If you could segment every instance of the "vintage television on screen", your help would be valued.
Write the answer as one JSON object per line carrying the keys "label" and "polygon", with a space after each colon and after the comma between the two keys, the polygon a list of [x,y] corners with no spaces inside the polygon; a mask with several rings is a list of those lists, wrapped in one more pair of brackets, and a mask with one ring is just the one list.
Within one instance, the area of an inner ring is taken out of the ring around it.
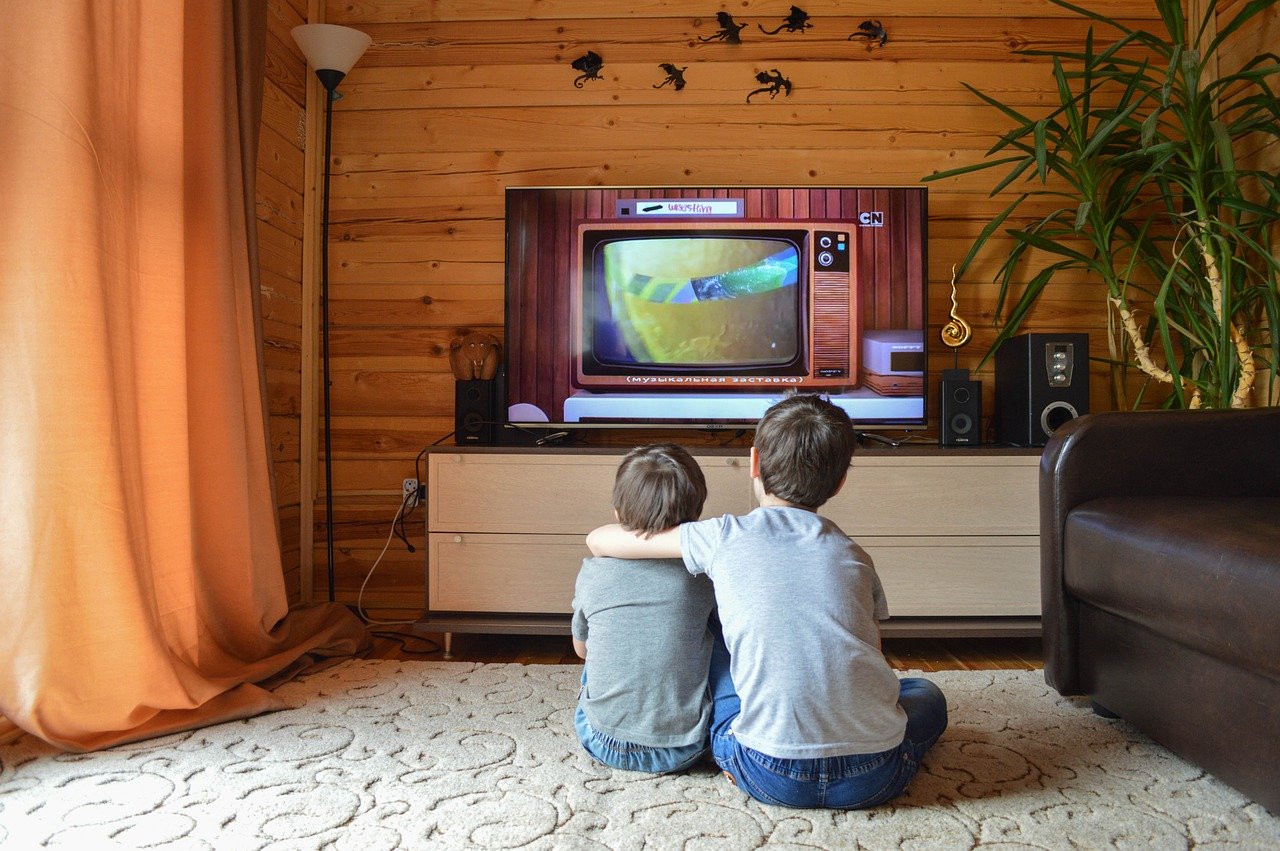
{"label": "vintage television on screen", "polygon": [[925,425],[925,307],[926,193],[922,187],[599,188],[539,187],[506,190],[506,331],[502,405],[510,423],[527,426],[582,426],[741,427],[753,424],[770,404],[792,390],[823,393],[845,409],[860,428],[911,428]]}

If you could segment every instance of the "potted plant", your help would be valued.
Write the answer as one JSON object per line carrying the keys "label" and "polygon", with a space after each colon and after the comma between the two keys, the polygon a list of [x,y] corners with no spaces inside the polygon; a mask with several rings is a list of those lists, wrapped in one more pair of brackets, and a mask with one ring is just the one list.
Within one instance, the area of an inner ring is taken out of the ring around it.
{"label": "potted plant", "polygon": [[[1136,365],[1146,378],[1131,404],[1139,405],[1149,387],[1164,387],[1160,403],[1172,407],[1245,407],[1260,376],[1270,399],[1280,367],[1280,263],[1274,253],[1280,209],[1280,177],[1262,168],[1245,167],[1236,157],[1243,150],[1254,150],[1280,137],[1280,102],[1272,88],[1280,71],[1280,59],[1268,51],[1251,57],[1236,69],[1215,74],[1224,43],[1258,15],[1273,13],[1277,0],[1248,0],[1218,28],[1217,0],[1206,2],[1203,17],[1192,30],[1179,0],[1154,0],[1166,32],[1136,31],[1102,14],[1061,0],[1049,1],[1094,21],[1081,51],[1021,51],[1049,58],[1059,102],[1047,116],[1031,117],[966,84],[976,95],[1013,122],[981,162],[929,175],[929,181],[987,169],[1006,169],[991,195],[1017,184],[1026,186],[981,232],[955,272],[958,277],[1003,228],[1013,247],[996,273],[998,334],[982,363],[1017,330],[1039,297],[1065,270],[1083,270],[1105,288],[1113,392],[1118,407],[1128,407],[1126,372]],[[1029,198],[1054,201],[1051,213],[1029,220],[1018,213]],[[1112,32],[1114,39],[1101,47],[1094,38],[1095,25]],[[1023,268],[1034,258],[1038,266],[1022,286]]]}

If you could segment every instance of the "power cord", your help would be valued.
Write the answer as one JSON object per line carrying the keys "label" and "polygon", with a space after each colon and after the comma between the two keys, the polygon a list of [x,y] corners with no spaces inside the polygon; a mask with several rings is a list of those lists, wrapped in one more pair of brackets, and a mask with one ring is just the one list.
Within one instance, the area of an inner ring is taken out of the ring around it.
{"label": "power cord", "polygon": [[[376,621],[369,617],[363,608],[362,600],[366,586],[388,549],[392,539],[396,534],[396,525],[412,499],[416,504],[417,494],[406,494],[392,520],[391,529],[384,546],[367,573],[360,587],[356,604],[356,612],[366,624],[376,626],[397,626],[413,624],[415,620],[389,622],[385,621]],[[410,544],[410,552],[414,551]]]}
{"label": "power cord", "polygon": [[739,429],[735,430],[733,434],[719,444],[722,448],[728,446],[739,440],[745,436],[747,431],[744,427]]}
{"label": "power cord", "polygon": [[[363,608],[363,593],[369,581],[388,549],[393,536],[398,537],[403,541],[409,553],[413,553],[417,551],[408,539],[404,529],[404,520],[409,517],[424,500],[423,493],[425,487],[421,469],[422,459],[429,450],[430,446],[423,448],[414,459],[415,479],[418,483],[418,491],[405,494],[391,523],[391,533],[378,556],[364,578],[357,597],[356,609],[358,616],[369,626],[397,626],[413,624],[413,620],[392,622],[372,620]],[[417,639],[441,649],[436,643],[413,635]],[[387,633],[384,637],[400,640],[395,633]],[[401,647],[408,652],[420,652],[429,653],[435,651],[408,651],[401,640]],[[437,445],[451,435],[446,435],[433,445]]]}
{"label": "power cord", "polygon": [[[396,642],[403,652],[418,654],[432,654],[444,650],[439,643],[421,636],[391,631],[380,630],[370,632],[371,635]],[[411,640],[421,642],[428,649],[410,649],[406,643]]]}
{"label": "power cord", "polygon": [[414,479],[418,484],[418,490],[412,497],[406,496],[405,500],[408,504],[408,510],[402,512],[393,525],[396,535],[401,539],[409,553],[415,553],[416,549],[408,539],[404,527],[405,520],[412,516],[420,504],[424,501],[425,489],[424,479],[421,470],[422,457],[429,451],[430,447],[424,447],[415,458],[415,475]]}
{"label": "power cord", "polygon": [[[498,426],[502,428],[520,432],[532,440],[532,445],[541,446],[556,443],[572,436],[571,432],[567,430],[552,431],[548,429],[533,429],[514,423],[506,423],[497,422],[485,424]],[[540,435],[539,431],[546,431]]]}
{"label": "power cord", "polygon": [[[408,511],[401,514],[393,527],[396,536],[400,538],[405,545],[408,553],[415,553],[416,549],[408,539],[404,527],[404,520],[411,515],[416,508],[416,500],[414,505],[410,507]],[[406,497],[406,502],[409,498],[410,497]]]}
{"label": "power cord", "polygon": [[858,444],[863,445],[873,442],[892,447],[900,447],[905,440],[896,440],[880,433],[862,431],[858,431],[854,433]]}

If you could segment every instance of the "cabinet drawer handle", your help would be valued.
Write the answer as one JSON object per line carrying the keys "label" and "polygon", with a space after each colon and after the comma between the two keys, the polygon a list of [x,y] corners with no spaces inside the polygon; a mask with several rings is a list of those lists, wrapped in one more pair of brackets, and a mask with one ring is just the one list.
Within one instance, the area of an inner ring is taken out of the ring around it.
{"label": "cabinet drawer handle", "polygon": [[454,543],[461,543],[463,542],[463,538],[459,535],[455,535],[454,538]]}

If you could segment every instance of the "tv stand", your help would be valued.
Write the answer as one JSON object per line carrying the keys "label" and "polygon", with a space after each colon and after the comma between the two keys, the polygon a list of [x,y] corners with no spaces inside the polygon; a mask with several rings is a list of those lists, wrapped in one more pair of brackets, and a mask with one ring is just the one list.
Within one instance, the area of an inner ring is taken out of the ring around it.
{"label": "tv stand", "polygon": [[[891,619],[882,625],[886,636],[1022,636],[1039,634],[1038,449],[940,448],[934,445],[905,443],[862,448],[855,454],[846,487],[820,511],[859,541],[874,559],[890,605]],[[616,468],[625,448],[544,446],[533,448],[440,447],[429,450],[427,468],[426,606],[416,631],[449,635],[454,632],[568,633],[575,578],[587,551],[584,537],[592,528],[613,521],[610,497]],[[692,448],[706,476],[709,492],[703,516],[747,513],[754,507],[747,451],[740,448]]]}

